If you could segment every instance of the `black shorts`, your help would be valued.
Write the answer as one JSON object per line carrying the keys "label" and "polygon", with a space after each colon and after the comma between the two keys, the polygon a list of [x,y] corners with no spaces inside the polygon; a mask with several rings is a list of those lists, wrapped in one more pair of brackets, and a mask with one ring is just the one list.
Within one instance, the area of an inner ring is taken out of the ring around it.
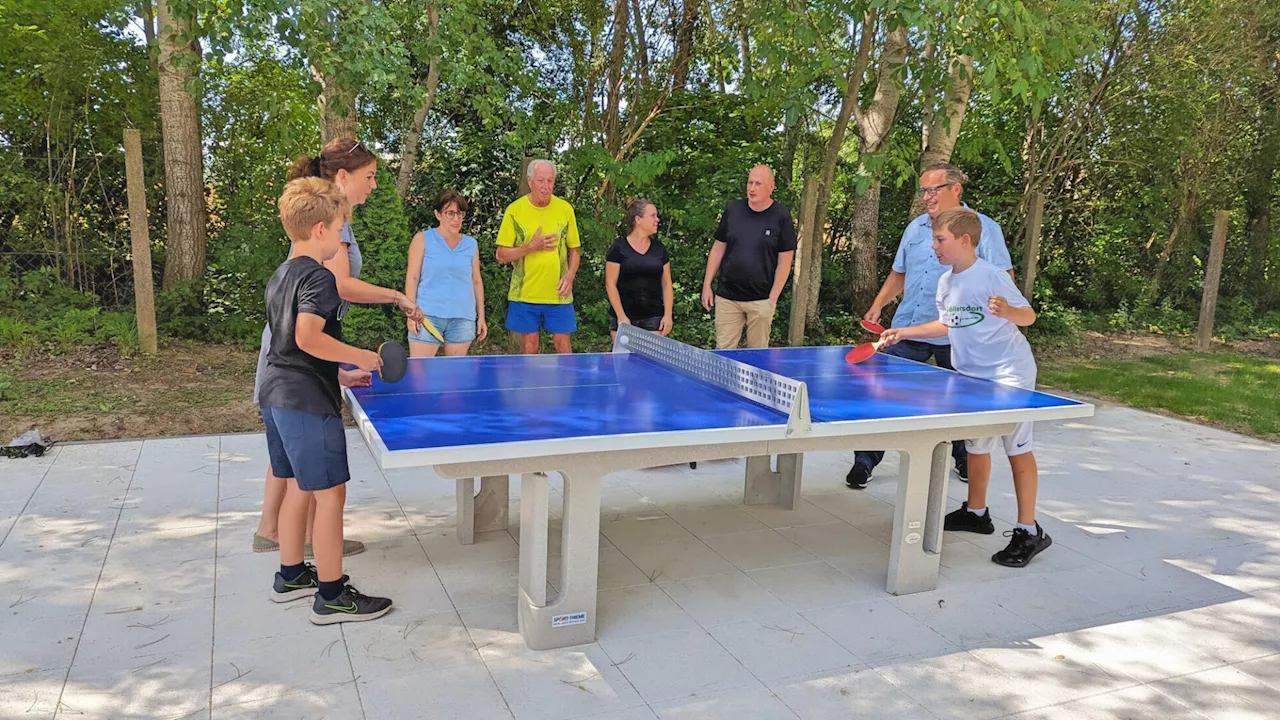
{"label": "black shorts", "polygon": [[[650,318],[630,318],[630,324],[636,327],[650,331],[657,332],[659,329],[662,317],[652,317]],[[615,331],[618,329],[618,320],[614,315],[609,315],[609,331]]]}
{"label": "black shorts", "polygon": [[268,452],[273,474],[280,478],[295,478],[300,489],[306,491],[317,491],[329,489],[347,482],[350,478],[347,455],[345,429],[339,416],[323,415],[279,407],[262,407],[261,411],[266,430]]}

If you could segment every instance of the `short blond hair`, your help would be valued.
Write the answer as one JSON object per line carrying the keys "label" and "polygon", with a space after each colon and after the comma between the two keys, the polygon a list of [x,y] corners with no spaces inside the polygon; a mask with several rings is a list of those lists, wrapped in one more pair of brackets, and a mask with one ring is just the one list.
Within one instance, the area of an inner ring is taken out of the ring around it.
{"label": "short blond hair", "polygon": [[278,202],[281,221],[288,237],[294,242],[309,240],[312,228],[318,223],[330,224],[336,219],[348,220],[350,214],[350,204],[345,195],[333,182],[317,177],[303,177],[288,182]]}
{"label": "short blond hair", "polygon": [[967,233],[972,239],[973,244],[976,248],[980,240],[982,227],[980,219],[977,213],[965,207],[956,207],[939,212],[937,216],[932,219],[932,227],[936,230],[940,229],[948,231],[957,238]]}

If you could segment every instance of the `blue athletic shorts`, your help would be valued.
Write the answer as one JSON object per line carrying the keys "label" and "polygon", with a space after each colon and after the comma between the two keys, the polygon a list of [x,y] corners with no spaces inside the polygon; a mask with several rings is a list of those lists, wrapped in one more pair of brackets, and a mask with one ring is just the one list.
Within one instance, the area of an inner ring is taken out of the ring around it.
{"label": "blue athletic shorts", "polygon": [[[477,324],[474,319],[458,318],[440,318],[429,315],[425,316],[444,338],[445,343],[456,344],[471,342],[476,338],[476,328]],[[440,343],[424,327],[415,332],[408,334],[408,341],[439,345]]]}
{"label": "blue athletic shorts", "polygon": [[329,489],[347,482],[350,478],[347,455],[345,431],[341,418],[333,415],[323,415],[279,407],[262,407],[261,411],[266,430],[268,452],[273,474],[280,478],[295,478],[300,489],[306,491],[317,491]]}
{"label": "blue athletic shorts", "polygon": [[525,334],[536,333],[542,328],[553,334],[568,334],[576,332],[577,326],[573,303],[557,304],[528,303],[516,301],[509,301],[505,328],[513,332]]}

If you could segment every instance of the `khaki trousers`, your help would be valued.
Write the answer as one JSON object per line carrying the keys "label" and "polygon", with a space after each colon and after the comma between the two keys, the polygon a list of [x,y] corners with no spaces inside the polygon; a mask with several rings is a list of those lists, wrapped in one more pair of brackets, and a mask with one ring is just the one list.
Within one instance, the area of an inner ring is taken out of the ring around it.
{"label": "khaki trousers", "polygon": [[738,348],[744,326],[746,330],[748,348],[765,348],[769,346],[770,331],[775,309],[772,303],[767,299],[756,301],[733,301],[717,295],[715,301],[716,349],[721,350]]}

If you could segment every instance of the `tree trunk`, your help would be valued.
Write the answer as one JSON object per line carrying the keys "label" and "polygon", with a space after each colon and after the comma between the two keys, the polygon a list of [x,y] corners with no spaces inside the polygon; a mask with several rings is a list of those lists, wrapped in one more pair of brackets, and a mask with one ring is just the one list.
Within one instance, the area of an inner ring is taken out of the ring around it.
{"label": "tree trunk", "polygon": [[685,91],[693,53],[693,39],[699,15],[700,0],[684,0],[682,6],[682,14],[675,35],[675,47],[672,64],[672,91]]}
{"label": "tree trunk", "polygon": [[816,178],[809,174],[804,180],[801,198],[797,244],[793,265],[792,302],[788,326],[788,343],[793,346],[798,346],[803,344],[807,319],[807,309],[808,287],[811,276],[809,272],[809,248],[814,242],[813,223],[816,206]]}
{"label": "tree trunk", "polygon": [[587,75],[584,96],[583,121],[585,142],[589,145],[595,142],[597,129],[595,109],[595,102],[598,76],[596,69],[599,65],[600,32],[596,28],[592,28],[587,61]]}
{"label": "tree trunk", "polygon": [[193,15],[175,13],[175,9],[192,7],[174,0],[157,0],[159,97],[163,138],[167,216],[165,268],[162,287],[167,290],[180,281],[203,282],[206,265],[206,210],[204,193],[202,143],[199,109],[198,69],[200,50],[194,35],[194,19]]}
{"label": "tree trunk", "polygon": [[[950,59],[949,73],[941,113],[929,108],[929,122],[922,127],[923,142],[919,165],[921,169],[936,163],[949,162],[966,113],[972,90],[973,59],[965,54]],[[918,194],[913,197],[909,218],[913,218],[923,212],[923,203]]]}
{"label": "tree trunk", "polygon": [[142,15],[144,36],[153,72],[158,72],[157,51],[157,43],[155,23],[155,14],[152,0],[142,0]]}
{"label": "tree trunk", "polygon": [[1267,302],[1266,272],[1271,250],[1271,209],[1275,199],[1274,176],[1280,164],[1280,76],[1271,82],[1270,92],[1259,93],[1271,100],[1261,113],[1258,139],[1250,166],[1252,170],[1246,177],[1243,196],[1245,216],[1245,235],[1248,241],[1247,286],[1254,301],[1260,304]]}
{"label": "tree trunk", "polygon": [[[412,181],[413,174],[420,148],[420,138],[425,121],[434,102],[439,79],[439,66],[441,59],[437,54],[430,57],[426,85],[426,93],[406,131],[397,181],[398,194],[403,200],[406,196]],[[438,9],[434,4],[428,7],[429,33],[428,43],[433,42],[438,35],[439,17]]]}
{"label": "tree trunk", "polygon": [[[877,74],[877,87],[870,107],[864,112],[855,107],[858,133],[861,139],[861,153],[863,157],[882,151],[893,126],[902,91],[901,69],[906,59],[908,45],[906,27],[898,27],[888,33],[880,56]],[[877,290],[877,269],[878,220],[881,186],[879,169],[872,171],[863,162],[859,172],[870,175],[870,181],[865,192],[855,199],[851,237],[851,297],[855,314],[859,314],[872,303]]]}
{"label": "tree trunk", "polygon": [[647,90],[650,82],[649,71],[649,62],[647,44],[647,38],[644,23],[644,18],[639,0],[631,0],[631,11],[634,29],[633,36],[635,43],[638,65],[639,86],[643,90]]}
{"label": "tree trunk", "polygon": [[825,238],[826,222],[835,172],[850,120],[857,107],[859,94],[868,63],[875,32],[875,16],[867,12],[864,19],[858,47],[853,64],[845,77],[846,86],[839,113],[826,146],[818,185],[811,247],[806,259],[810,275],[808,288],[811,296],[810,313],[816,316],[821,280],[822,249]]}
{"label": "tree trunk", "polygon": [[622,143],[620,128],[620,113],[622,70],[626,50],[629,0],[615,0],[615,9],[612,36],[612,44],[607,79],[608,83],[604,130],[606,147],[611,155],[616,154]]}
{"label": "tree trunk", "polygon": [[336,138],[357,138],[357,128],[355,92],[348,88],[342,87],[333,75],[324,72],[313,64],[311,70],[313,76],[322,86],[321,94],[316,98],[321,117],[322,142],[326,144]]}
{"label": "tree trunk", "polygon": [[[710,0],[702,0],[705,4],[705,15],[708,37],[708,44],[712,47],[718,47],[720,41],[715,16],[713,12]],[[720,53],[712,53],[712,70],[716,80],[719,93],[724,96],[727,92],[724,70],[721,61]]]}
{"label": "tree trunk", "polygon": [[1187,172],[1188,161],[1185,156],[1180,164],[1182,180],[1182,184],[1176,216],[1172,229],[1156,262],[1156,267],[1143,299],[1149,305],[1158,304],[1165,270],[1174,253],[1179,239],[1185,236],[1196,234],[1194,222],[1199,212],[1199,199],[1196,179]]}
{"label": "tree trunk", "polygon": [[[741,67],[739,89],[741,91],[752,82],[753,74],[753,64],[748,23],[745,14],[745,8],[741,8],[738,21]],[[740,2],[740,7],[745,4]]]}
{"label": "tree trunk", "polygon": [[796,122],[784,128],[783,146],[776,174],[778,187],[786,188],[791,185],[794,175],[795,160],[800,140],[802,123],[802,118],[797,117]]}
{"label": "tree trunk", "polygon": [[880,206],[881,179],[875,174],[864,192],[856,196],[853,203],[851,236],[850,234],[851,292],[854,314],[860,316],[874,301],[878,288],[877,277],[878,217]]}

